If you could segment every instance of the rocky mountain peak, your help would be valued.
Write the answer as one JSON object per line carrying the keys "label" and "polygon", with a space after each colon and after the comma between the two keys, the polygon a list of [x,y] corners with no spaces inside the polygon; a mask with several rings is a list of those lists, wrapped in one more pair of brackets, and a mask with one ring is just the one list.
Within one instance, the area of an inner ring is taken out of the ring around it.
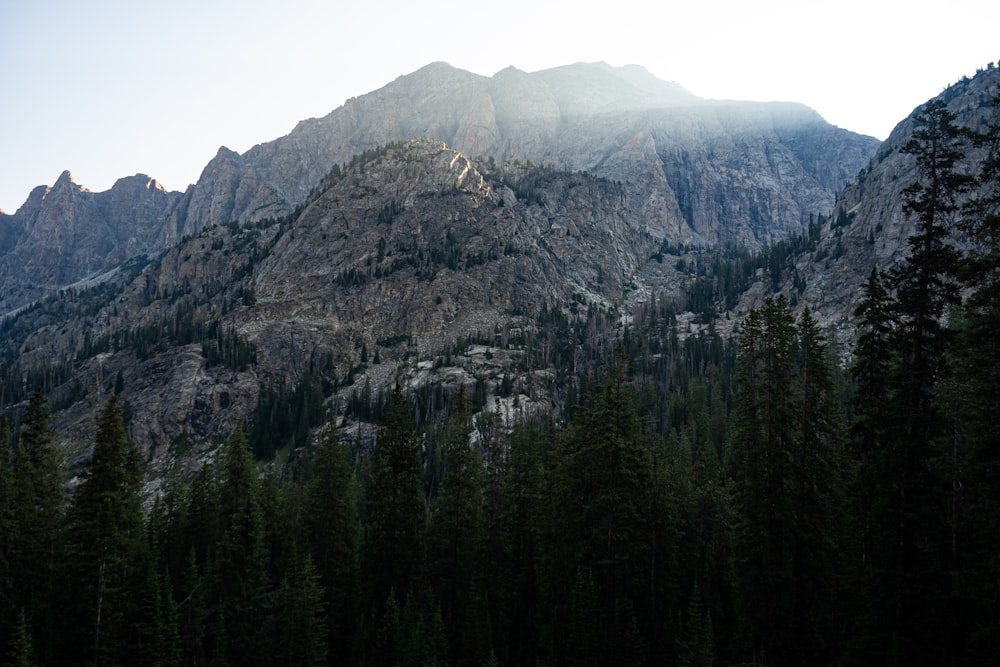
{"label": "rocky mountain peak", "polygon": [[[629,190],[628,223],[636,230],[676,242],[709,244],[732,242],[757,247],[801,230],[811,213],[830,210],[841,185],[868,161],[878,142],[832,127],[804,107],[721,103],[701,100],[674,83],[661,81],[639,66],[613,67],[605,63],[579,63],[528,74],[509,67],[488,78],[437,61],[347,103],[323,117],[300,122],[288,136],[256,145],[242,155],[223,146],[206,166],[197,182],[182,193],[166,193],[147,177],[123,179],[107,193],[91,193],[75,184],[67,171],[50,189],[36,189],[3,229],[4,266],[11,267],[7,278],[0,276],[0,306],[18,307],[39,289],[22,284],[23,264],[56,254],[71,264],[59,268],[60,283],[48,277],[42,283],[56,288],[70,284],[132,253],[159,252],[210,226],[230,222],[253,223],[286,215],[302,204],[333,165],[344,165],[363,151],[421,136],[443,143],[467,156],[492,157],[499,162],[522,160],[619,181]],[[81,238],[115,239],[91,247],[78,258],[61,247],[26,246],[23,231],[37,225],[43,207],[49,222],[63,229],[90,229]]]}
{"label": "rocky mountain peak", "polygon": [[53,189],[63,187],[63,188],[75,186],[81,189],[76,183],[70,171],[65,169],[60,175],[53,185]]}

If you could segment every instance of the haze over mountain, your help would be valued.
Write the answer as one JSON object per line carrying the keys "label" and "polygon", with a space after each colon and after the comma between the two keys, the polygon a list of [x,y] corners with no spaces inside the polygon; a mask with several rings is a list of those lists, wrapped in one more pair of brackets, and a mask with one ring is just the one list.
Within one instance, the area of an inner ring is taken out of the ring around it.
{"label": "haze over mountain", "polygon": [[813,111],[797,105],[702,101],[675,84],[658,80],[640,67],[613,68],[602,63],[572,65],[530,74],[509,68],[488,79],[436,62],[369,94],[351,100],[325,117],[301,121],[289,135],[254,147],[241,156],[223,147],[185,193],[165,192],[146,176],[124,178],[106,193],[89,193],[64,173],[52,188],[36,188],[14,215],[0,215],[0,311],[6,312],[61,287],[101,275],[130,257],[157,253],[207,226],[231,221],[250,222],[291,212],[333,165],[346,163],[353,155],[381,144],[420,136],[440,140],[470,157],[525,160],[623,181],[632,198],[632,225],[658,238],[687,243],[734,243],[755,247],[800,231],[810,214],[831,210],[837,191],[869,158],[879,142],[828,125]]}

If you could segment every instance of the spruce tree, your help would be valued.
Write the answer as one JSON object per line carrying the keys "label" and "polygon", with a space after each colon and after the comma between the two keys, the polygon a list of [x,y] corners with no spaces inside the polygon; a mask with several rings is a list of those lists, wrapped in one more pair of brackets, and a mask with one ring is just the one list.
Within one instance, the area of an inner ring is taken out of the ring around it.
{"label": "spruce tree", "polygon": [[734,505],[738,518],[735,535],[738,606],[749,653],[758,657],[762,651],[782,664],[791,664],[790,651],[795,641],[794,592],[794,574],[791,568],[795,544],[794,502],[789,490],[793,483],[794,442],[793,433],[792,373],[794,361],[794,321],[783,296],[765,301],[763,306],[750,312],[740,330],[737,365],[738,397],[735,428],[729,463],[735,491]]}
{"label": "spruce tree", "polygon": [[802,311],[796,326],[796,367],[793,398],[796,404],[794,435],[795,441],[794,486],[790,489],[794,502],[795,542],[792,561],[795,586],[794,609],[796,642],[792,659],[800,664],[825,662],[833,648],[828,642],[834,630],[834,572],[838,570],[838,544],[844,531],[837,509],[842,506],[842,490],[843,431],[832,378],[832,363],[828,355],[826,339],[808,308]]}
{"label": "spruce tree", "polygon": [[995,603],[1000,597],[1000,438],[997,434],[996,424],[1000,402],[1000,96],[995,96],[989,105],[989,121],[983,131],[974,136],[974,142],[985,154],[977,180],[977,190],[963,212],[962,228],[974,242],[965,259],[962,283],[969,292],[958,318],[958,336],[952,352],[955,381],[950,397],[958,413],[954,415],[955,443],[961,443],[963,461],[962,494],[956,504],[958,562],[956,584],[962,606],[958,620],[963,632],[962,642],[969,664],[988,662],[1000,652],[1000,607]]}
{"label": "spruce tree", "polygon": [[955,124],[955,116],[940,97],[926,104],[915,116],[912,138],[901,150],[915,156],[918,179],[905,189],[904,213],[916,219],[916,232],[908,239],[909,255],[889,273],[889,286],[895,291],[896,339],[899,361],[893,377],[893,403],[890,410],[895,435],[888,445],[895,459],[883,486],[896,490],[887,514],[898,526],[889,544],[887,575],[894,591],[889,598],[891,652],[901,664],[938,664],[950,660],[952,617],[948,607],[947,551],[951,473],[946,470],[943,438],[948,428],[937,397],[947,370],[945,362],[951,335],[942,319],[947,309],[959,303],[959,288],[956,280],[960,255],[948,239],[959,206],[957,198],[971,186],[971,177],[958,168],[965,154],[965,135]]}
{"label": "spruce tree", "polygon": [[68,546],[61,580],[66,597],[62,604],[66,615],[62,623],[65,642],[64,651],[66,658],[78,663],[109,664],[133,664],[148,644],[138,645],[132,635],[132,625],[140,620],[142,603],[137,593],[146,577],[149,560],[140,496],[142,475],[138,451],[128,442],[117,397],[111,395],[98,415],[94,449],[82,483],[75,494],[68,518]]}
{"label": "spruce tree", "polygon": [[[51,643],[53,628],[53,609],[59,533],[65,505],[59,458],[49,424],[50,415],[46,397],[39,390],[32,395],[20,422],[10,455],[5,495],[7,500],[2,552],[10,577],[5,594],[0,595],[6,607],[0,616],[13,622],[20,611],[25,611],[36,638],[35,644],[43,653]],[[0,620],[0,630],[12,630]]]}
{"label": "spruce tree", "polygon": [[312,460],[312,475],[306,491],[305,533],[323,592],[328,624],[329,656],[339,664],[348,664],[358,648],[356,635],[359,627],[361,585],[360,576],[360,528],[357,505],[357,492],[353,472],[349,464],[347,448],[340,442],[335,419],[331,419]]}
{"label": "spruce tree", "polygon": [[267,652],[259,622],[266,614],[270,584],[268,573],[270,561],[266,538],[264,513],[261,502],[258,474],[250,448],[242,428],[238,428],[221,451],[219,493],[220,522],[222,533],[210,563],[213,574],[216,606],[224,621],[227,657],[230,664],[249,664]]}
{"label": "spruce tree", "polygon": [[551,569],[547,574],[564,591],[571,591],[573,574],[579,567],[591,572],[597,591],[599,620],[598,627],[599,662],[604,663],[625,650],[632,616],[637,608],[648,609],[652,555],[651,483],[653,470],[651,452],[637,412],[635,394],[621,366],[617,363],[608,372],[603,382],[594,386],[581,413],[577,416],[561,447],[556,472],[556,506]]}
{"label": "spruce tree", "polygon": [[703,605],[699,586],[695,582],[685,615],[681,638],[678,648],[678,667],[712,667],[715,657],[714,640],[711,617]]}
{"label": "spruce tree", "polygon": [[444,476],[432,508],[427,537],[427,560],[428,572],[441,607],[441,614],[447,631],[453,664],[479,664],[488,657],[489,649],[482,637],[488,630],[488,619],[482,616],[483,604],[478,595],[484,586],[483,566],[486,537],[484,529],[482,464],[478,450],[469,445],[469,435],[472,429],[468,403],[463,385],[451,406],[445,431],[444,456]]}
{"label": "spruce tree", "polygon": [[884,287],[884,275],[874,267],[867,280],[861,287],[861,299],[853,312],[859,333],[851,365],[854,388],[852,403],[851,444],[854,464],[850,492],[854,500],[854,540],[852,544],[857,554],[852,591],[857,626],[852,631],[849,655],[859,662],[881,662],[886,660],[888,615],[883,606],[896,595],[888,587],[887,571],[893,537],[897,527],[889,508],[895,496],[890,481],[897,461],[890,418],[893,390],[893,368],[898,361],[893,344],[895,303]]}
{"label": "spruce tree", "polygon": [[363,551],[363,579],[366,589],[365,598],[367,608],[374,613],[374,619],[383,617],[381,611],[391,590],[405,597],[420,574],[423,557],[423,534],[426,512],[422,486],[422,463],[420,442],[414,430],[406,397],[398,385],[387,401],[370,461],[370,480],[366,493],[365,539]]}
{"label": "spruce tree", "polygon": [[765,655],[777,664],[815,664],[827,658],[832,596],[833,550],[836,541],[831,512],[838,484],[840,430],[825,339],[807,308],[795,322],[783,295],[750,312],[740,333],[738,364],[739,401],[730,462],[735,487],[737,583],[739,607],[751,656]]}
{"label": "spruce tree", "polygon": [[324,595],[319,576],[309,555],[301,556],[296,553],[292,558],[291,565],[279,585],[274,597],[273,608],[269,616],[276,642],[271,648],[274,664],[309,667],[329,664],[327,659],[329,646],[327,636],[326,612],[323,601]]}

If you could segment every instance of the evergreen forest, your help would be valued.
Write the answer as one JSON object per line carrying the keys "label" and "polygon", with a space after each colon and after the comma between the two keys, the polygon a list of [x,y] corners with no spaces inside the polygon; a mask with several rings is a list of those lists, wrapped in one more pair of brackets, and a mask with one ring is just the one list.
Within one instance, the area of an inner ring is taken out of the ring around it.
{"label": "evergreen forest", "polygon": [[[921,176],[907,189],[905,211],[916,225],[905,260],[887,271],[872,270],[856,307],[857,341],[850,356],[840,355],[808,308],[795,308],[779,293],[747,314],[733,340],[707,329],[680,337],[672,305],[649,303],[612,340],[578,334],[588,320],[551,312],[540,321],[560,335],[536,341],[567,387],[559,414],[527,414],[511,426],[483,408],[481,386],[442,387],[433,399],[400,388],[354,403],[378,424],[374,439],[350,438],[341,415],[310,431],[311,419],[282,419],[283,433],[267,434],[275,420],[250,418],[195,473],[169,476],[155,494],[144,494],[143,461],[127,434],[127,408],[110,394],[95,424],[92,454],[72,472],[80,482],[69,495],[45,394],[36,390],[18,414],[0,421],[0,665],[273,665],[458,666],[987,665],[1000,655],[1000,218],[999,131],[961,131],[943,102],[929,102],[917,115],[909,145]],[[975,175],[960,169],[965,151],[975,144],[990,155]],[[268,438],[293,439],[292,453],[279,464]],[[321,410],[323,390],[294,399]],[[277,394],[264,392],[268,411],[279,403]]]}

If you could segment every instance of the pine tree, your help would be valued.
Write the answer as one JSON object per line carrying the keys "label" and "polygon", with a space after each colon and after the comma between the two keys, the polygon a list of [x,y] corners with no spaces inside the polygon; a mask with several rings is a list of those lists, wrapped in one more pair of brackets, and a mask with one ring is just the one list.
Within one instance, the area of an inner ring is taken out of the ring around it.
{"label": "pine tree", "polygon": [[306,492],[305,531],[323,592],[328,622],[329,656],[340,664],[348,664],[358,648],[356,635],[359,623],[361,585],[360,578],[360,528],[357,506],[357,492],[353,473],[349,464],[347,448],[341,444],[336,427],[336,419],[331,419],[312,461],[312,476]]}
{"label": "pine tree", "polygon": [[13,630],[8,636],[6,661],[2,664],[12,667],[31,667],[37,663],[32,659],[33,651],[30,626],[25,613],[22,609]]}
{"label": "pine tree", "polygon": [[958,562],[956,583],[962,606],[958,620],[968,663],[986,663],[1000,652],[1000,607],[995,603],[1000,597],[1000,458],[1000,442],[996,427],[1000,397],[1000,96],[995,96],[988,107],[991,113],[986,129],[974,136],[974,143],[986,152],[977,180],[977,192],[965,208],[961,227],[975,243],[965,258],[963,286],[969,291],[958,318],[958,336],[952,352],[955,382],[949,397],[958,412],[954,415],[955,443],[963,447],[962,493],[955,504],[958,531],[955,540]]}
{"label": "pine tree", "polygon": [[274,664],[311,666],[327,664],[328,647],[326,613],[323,602],[324,593],[310,555],[300,556],[294,554],[290,568],[281,582],[276,593],[270,620],[273,625],[277,641],[273,648]]}
{"label": "pine tree", "polygon": [[445,431],[444,456],[444,475],[433,505],[427,535],[427,562],[428,572],[441,606],[441,615],[448,632],[448,642],[452,650],[452,662],[459,664],[478,664],[486,659],[489,649],[481,638],[489,621],[481,616],[482,606],[478,591],[483,589],[483,553],[486,537],[484,529],[482,465],[478,450],[469,445],[469,435],[472,429],[468,403],[463,385],[452,404]]}
{"label": "pine tree", "polygon": [[215,580],[218,609],[224,619],[228,660],[230,664],[249,664],[267,652],[259,620],[265,616],[268,607],[270,555],[267,548],[264,513],[261,505],[260,484],[257,471],[249,445],[242,428],[238,428],[221,453],[219,504],[222,535],[215,549],[211,563]]}
{"label": "pine tree", "polygon": [[[17,439],[11,452],[10,465],[6,479],[7,514],[4,518],[3,559],[9,569],[9,586],[0,599],[6,601],[6,608],[0,616],[13,622],[20,611],[24,610],[38,640],[34,643],[44,651],[51,642],[51,633],[55,632],[52,616],[58,542],[65,501],[62,485],[59,459],[49,426],[49,412],[46,398],[39,390],[32,394],[18,428]],[[12,630],[1,621],[0,630]]]}
{"label": "pine tree", "polygon": [[832,555],[836,541],[831,511],[838,485],[840,431],[825,340],[807,308],[796,323],[782,295],[748,314],[740,334],[738,364],[739,404],[731,454],[731,474],[736,481],[735,504],[739,519],[735,533],[740,610],[752,654],[764,653],[777,664],[815,664],[825,659],[826,641],[831,631]]}
{"label": "pine tree", "polygon": [[569,667],[598,667],[601,663],[601,648],[600,644],[601,630],[600,604],[594,580],[589,569],[578,568],[571,593],[568,635],[566,646],[565,664]]}
{"label": "pine tree", "polygon": [[795,527],[793,558],[795,635],[794,662],[801,664],[824,662],[831,647],[826,644],[834,629],[833,612],[833,576],[838,564],[837,546],[842,530],[836,509],[841,506],[842,480],[842,427],[832,379],[832,364],[828,356],[827,344],[817,322],[806,307],[799,317],[796,329],[796,371],[794,381],[794,399],[796,403],[794,482],[791,492],[793,498]]}
{"label": "pine tree", "polygon": [[714,639],[711,617],[703,605],[699,586],[695,582],[685,616],[682,634],[678,649],[678,667],[712,667],[715,658]]}
{"label": "pine tree", "polygon": [[135,595],[145,577],[149,561],[140,496],[142,476],[138,453],[128,442],[117,397],[111,395],[98,416],[94,450],[68,516],[68,545],[64,572],[61,581],[67,595],[63,605],[67,614],[61,626],[65,634],[65,655],[75,662],[101,664],[132,664],[142,648],[132,638],[131,625],[138,620],[140,602]]}
{"label": "pine tree", "polygon": [[502,664],[535,664],[542,642],[552,643],[540,621],[540,599],[548,582],[540,579],[548,548],[554,546],[548,536],[554,525],[549,519],[551,508],[547,470],[554,439],[554,426],[550,420],[541,425],[519,424],[510,437],[510,452],[504,464],[501,493],[502,501],[499,543],[502,547],[498,578],[504,585],[494,606],[500,632],[505,641],[496,643]]}
{"label": "pine tree", "polygon": [[598,640],[600,648],[597,658],[602,664],[623,652],[630,622],[637,605],[647,605],[650,587],[649,574],[652,561],[651,526],[651,504],[652,456],[637,413],[635,394],[625,376],[621,364],[610,369],[605,380],[589,394],[588,403],[574,422],[560,452],[557,471],[557,491],[552,568],[547,575],[566,592],[572,587],[568,565],[589,570],[595,582],[599,604]]}
{"label": "pine tree", "polygon": [[873,267],[868,279],[861,287],[861,298],[853,313],[859,332],[851,366],[854,388],[852,403],[851,443],[854,465],[851,494],[855,500],[853,510],[857,573],[852,588],[858,626],[851,632],[850,653],[856,661],[872,663],[886,661],[888,614],[881,607],[895,595],[888,587],[887,570],[892,538],[897,526],[887,509],[894,495],[890,480],[896,461],[890,420],[893,386],[893,370],[896,360],[893,342],[895,303],[885,288],[883,274]]}
{"label": "pine tree", "polygon": [[763,306],[748,313],[740,332],[738,354],[738,399],[735,428],[730,456],[730,474],[736,481],[734,503],[739,521],[735,529],[738,606],[750,652],[757,656],[763,650],[780,664],[791,664],[790,651],[796,640],[794,632],[797,622],[794,616],[794,574],[791,568],[795,543],[795,510],[789,488],[794,486],[792,463],[794,459],[792,381],[794,362],[794,321],[783,296],[766,300]]}
{"label": "pine tree", "polygon": [[5,415],[0,414],[0,635],[9,636],[12,631],[12,619],[14,614],[23,611],[16,609],[16,595],[14,591],[16,576],[10,562],[9,548],[15,538],[13,514],[14,510],[12,494],[13,480],[11,465],[9,458],[11,454],[9,438],[9,424]]}
{"label": "pine tree", "polygon": [[414,430],[406,398],[398,385],[387,402],[371,458],[371,478],[366,494],[367,505],[364,580],[368,589],[367,598],[371,604],[381,606],[390,590],[409,591],[420,570],[423,550],[423,530],[426,512],[422,487],[422,464],[420,443]]}
{"label": "pine tree", "polygon": [[889,445],[895,460],[884,486],[896,490],[897,500],[887,513],[898,524],[887,559],[890,580],[895,591],[890,603],[894,618],[891,622],[892,652],[902,664],[938,664],[950,660],[951,628],[946,572],[950,565],[942,559],[947,552],[949,476],[941,464],[946,421],[936,397],[947,371],[945,363],[950,336],[942,318],[947,309],[960,301],[957,281],[959,254],[949,240],[950,226],[958,209],[958,196],[971,186],[971,177],[958,169],[964,154],[965,139],[946,103],[940,98],[927,103],[915,116],[913,136],[901,151],[915,155],[918,177],[905,191],[904,213],[916,219],[916,231],[908,240],[910,254],[889,273],[889,285],[895,291],[899,361],[893,380],[895,390],[890,413],[896,438]]}

